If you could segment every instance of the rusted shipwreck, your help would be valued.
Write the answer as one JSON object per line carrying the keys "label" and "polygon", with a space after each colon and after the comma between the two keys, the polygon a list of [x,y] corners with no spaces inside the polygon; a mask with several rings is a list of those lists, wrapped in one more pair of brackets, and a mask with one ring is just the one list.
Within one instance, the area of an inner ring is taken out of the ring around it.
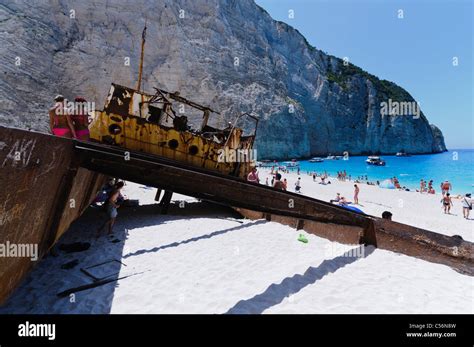
{"label": "rusted shipwreck", "polygon": [[[209,124],[210,117],[218,112],[183,97],[178,93],[155,88],[154,93],[145,93],[140,90],[140,76],[137,89],[112,84],[103,109],[93,112],[90,126],[91,140],[87,142],[57,137],[47,134],[0,126],[0,244],[38,244],[39,258],[43,257],[68,228],[88,207],[109,175],[171,192],[175,192],[228,205],[235,208],[244,216],[255,219],[263,218],[292,226],[328,239],[348,244],[366,244],[449,266],[468,275],[474,275],[473,243],[407,225],[353,212],[323,201],[249,182],[244,179],[254,163],[251,156],[256,136],[258,118],[246,113],[236,116],[234,122],[220,128]],[[0,303],[5,300],[35,263],[26,257],[0,257]],[[189,125],[186,112],[201,115],[201,124],[195,130]],[[243,160],[226,160],[226,153],[236,151],[243,156]],[[243,119],[247,121],[245,128],[238,125]]]}

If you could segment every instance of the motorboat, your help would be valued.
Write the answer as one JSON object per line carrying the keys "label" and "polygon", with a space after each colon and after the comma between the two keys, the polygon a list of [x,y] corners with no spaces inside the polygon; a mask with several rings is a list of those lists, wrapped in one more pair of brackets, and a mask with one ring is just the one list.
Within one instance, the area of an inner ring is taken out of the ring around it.
{"label": "motorboat", "polygon": [[386,162],[381,158],[377,156],[369,156],[366,161],[366,163],[370,165],[381,166],[385,166]]}

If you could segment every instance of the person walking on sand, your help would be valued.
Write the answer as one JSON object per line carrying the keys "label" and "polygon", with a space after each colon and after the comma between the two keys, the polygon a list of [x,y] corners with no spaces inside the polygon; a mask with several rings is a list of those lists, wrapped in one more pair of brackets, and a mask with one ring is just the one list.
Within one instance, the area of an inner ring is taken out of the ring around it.
{"label": "person walking on sand", "polygon": [[299,176],[297,180],[295,183],[295,192],[299,193],[301,188],[301,179]]}
{"label": "person walking on sand", "polygon": [[444,213],[446,214],[450,214],[450,210],[453,205],[453,203],[452,201],[449,193],[445,193],[447,194],[443,196],[442,201],[441,199],[444,209]]}
{"label": "person walking on sand", "polygon": [[445,195],[447,192],[448,194],[451,189],[452,191],[452,186],[450,182],[447,180],[445,180],[445,181],[441,183],[441,190],[443,195]]}
{"label": "person walking on sand", "polygon": [[108,235],[111,235],[113,232],[113,227],[115,223],[116,218],[118,214],[117,210],[120,206],[118,203],[118,201],[121,196],[120,192],[124,185],[124,181],[119,181],[121,182],[116,183],[114,188],[105,204],[106,211],[108,216],[108,220],[97,230],[97,238],[104,228],[108,225]]}
{"label": "person walking on sand", "polygon": [[463,216],[465,219],[469,219],[470,210],[472,210],[473,203],[471,198],[471,194],[470,193],[466,193],[462,201],[463,215]]}
{"label": "person walking on sand", "polygon": [[359,203],[358,196],[359,192],[359,188],[357,184],[354,184],[354,203],[358,205]]}

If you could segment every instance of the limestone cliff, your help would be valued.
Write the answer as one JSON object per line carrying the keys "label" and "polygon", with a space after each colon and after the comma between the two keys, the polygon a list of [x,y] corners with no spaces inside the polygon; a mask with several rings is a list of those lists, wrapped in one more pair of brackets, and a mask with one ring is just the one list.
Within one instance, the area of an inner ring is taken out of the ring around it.
{"label": "limestone cliff", "polygon": [[310,46],[298,31],[286,24],[274,20],[251,0],[92,0],[18,1],[0,0],[0,124],[47,130],[47,111],[55,94],[60,93],[71,99],[78,94],[102,107],[111,82],[135,87],[140,51],[141,33],[146,19],[148,24],[144,73],[144,89],[150,91],[157,86],[173,91],[179,89],[182,95],[220,110],[224,117],[213,120],[220,126],[242,112],[255,112],[260,118],[257,143],[260,158],[305,157],[347,151],[351,154],[380,153],[394,153],[402,149],[411,153],[426,153],[444,151],[445,147],[441,131],[429,123],[422,112],[419,117],[400,115],[381,114],[381,103],[389,100],[407,102],[414,100],[405,90],[388,81],[383,81],[350,64],[346,65],[339,59]]}

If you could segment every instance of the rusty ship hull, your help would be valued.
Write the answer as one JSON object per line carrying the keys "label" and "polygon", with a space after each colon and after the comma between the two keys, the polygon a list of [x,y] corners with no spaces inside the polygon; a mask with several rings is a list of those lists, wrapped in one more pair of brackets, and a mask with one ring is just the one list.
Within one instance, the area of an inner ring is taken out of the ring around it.
{"label": "rusty ship hull", "polygon": [[[38,261],[45,255],[71,224],[87,208],[106,179],[104,175],[79,167],[75,161],[73,141],[45,134],[15,129],[0,127],[0,245],[37,245]],[[10,256],[0,258],[0,303],[11,293],[36,262],[27,257]]]}

